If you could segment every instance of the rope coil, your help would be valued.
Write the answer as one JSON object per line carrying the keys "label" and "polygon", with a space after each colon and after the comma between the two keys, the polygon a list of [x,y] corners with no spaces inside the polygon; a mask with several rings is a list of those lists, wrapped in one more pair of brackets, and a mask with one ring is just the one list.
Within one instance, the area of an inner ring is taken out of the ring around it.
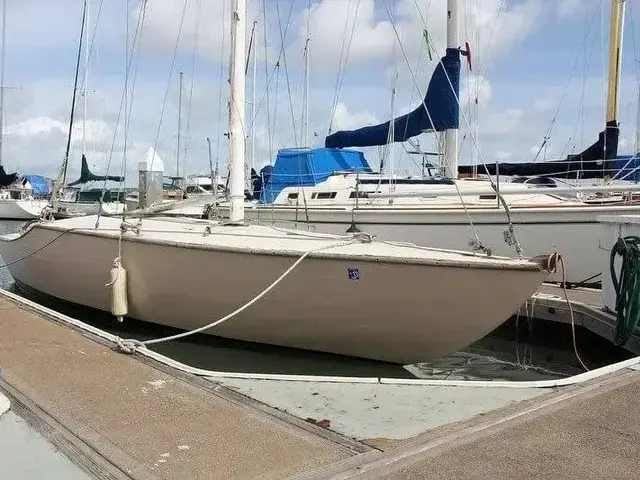
{"label": "rope coil", "polygon": [[[624,345],[638,327],[640,320],[640,236],[619,237],[611,251],[610,260],[610,271],[612,282],[616,295],[616,313],[617,319],[614,340],[617,345]],[[615,262],[618,256],[621,258],[619,277],[616,273]]]}

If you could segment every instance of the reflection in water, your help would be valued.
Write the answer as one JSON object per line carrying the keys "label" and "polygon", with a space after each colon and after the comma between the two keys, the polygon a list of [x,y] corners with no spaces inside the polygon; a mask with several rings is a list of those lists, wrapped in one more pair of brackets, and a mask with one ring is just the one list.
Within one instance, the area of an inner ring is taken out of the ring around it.
{"label": "reflection in water", "polygon": [[[425,378],[518,380],[552,379],[580,373],[581,369],[573,353],[570,326],[538,321],[530,322],[522,318],[511,320],[488,336],[463,351],[435,361],[407,367],[362,359],[232,340],[200,334],[175,341],[153,345],[155,351],[192,366],[216,371],[347,376],[380,376],[402,378],[420,377]],[[55,310],[121,337],[142,340],[167,336],[177,333],[176,329],[128,319],[122,323],[116,322],[110,314],[52,299],[16,292]],[[583,358],[592,368],[630,357],[626,351],[612,346],[609,342],[589,332],[578,329],[577,341]],[[22,227],[22,222],[0,221],[0,233],[16,232]],[[0,267],[0,286],[14,290],[13,281],[7,269]]]}

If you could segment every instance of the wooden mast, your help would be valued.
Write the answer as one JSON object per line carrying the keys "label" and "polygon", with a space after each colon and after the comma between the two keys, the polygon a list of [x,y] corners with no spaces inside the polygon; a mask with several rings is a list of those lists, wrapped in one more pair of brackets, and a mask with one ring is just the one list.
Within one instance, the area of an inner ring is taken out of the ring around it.
{"label": "wooden mast", "polygon": [[623,30],[624,20],[625,0],[612,0],[611,20],[610,29],[609,71],[606,118],[608,127],[611,122],[617,122],[611,125],[617,125],[618,113],[618,97],[619,93],[622,51]]}

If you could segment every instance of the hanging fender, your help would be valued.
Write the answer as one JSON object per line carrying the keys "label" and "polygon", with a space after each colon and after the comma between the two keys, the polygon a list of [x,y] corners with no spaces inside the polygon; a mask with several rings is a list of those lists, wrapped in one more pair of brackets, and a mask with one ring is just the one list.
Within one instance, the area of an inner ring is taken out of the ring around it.
{"label": "hanging fender", "polygon": [[119,256],[114,261],[113,267],[110,271],[110,281],[106,286],[111,287],[111,313],[116,317],[117,321],[122,322],[124,317],[128,314],[127,289],[127,271],[122,267]]}

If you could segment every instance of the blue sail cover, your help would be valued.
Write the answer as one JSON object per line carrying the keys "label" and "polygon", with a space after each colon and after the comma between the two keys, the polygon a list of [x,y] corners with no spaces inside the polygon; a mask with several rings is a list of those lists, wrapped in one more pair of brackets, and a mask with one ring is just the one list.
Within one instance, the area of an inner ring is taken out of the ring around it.
{"label": "blue sail cover", "polygon": [[45,177],[38,175],[23,175],[23,181],[28,181],[32,188],[32,194],[34,198],[48,198],[51,193],[51,186]]}
{"label": "blue sail cover", "polygon": [[[403,142],[426,131],[442,131],[453,128],[459,128],[459,107],[458,103],[460,68],[460,53],[458,49],[448,48],[445,55],[438,64],[430,81],[424,101],[413,111],[394,120],[394,142]],[[325,138],[325,147],[334,148],[375,146],[387,144],[389,135],[390,120],[382,124],[360,128],[356,130],[335,132]]]}
{"label": "blue sail cover", "polygon": [[344,171],[371,173],[372,170],[362,152],[354,150],[349,150],[322,148],[314,149],[284,149],[279,151],[274,167],[268,166],[264,167],[261,171],[263,186],[259,199],[264,203],[272,203],[284,188],[294,186],[313,186],[325,180],[337,172],[346,172]]}

